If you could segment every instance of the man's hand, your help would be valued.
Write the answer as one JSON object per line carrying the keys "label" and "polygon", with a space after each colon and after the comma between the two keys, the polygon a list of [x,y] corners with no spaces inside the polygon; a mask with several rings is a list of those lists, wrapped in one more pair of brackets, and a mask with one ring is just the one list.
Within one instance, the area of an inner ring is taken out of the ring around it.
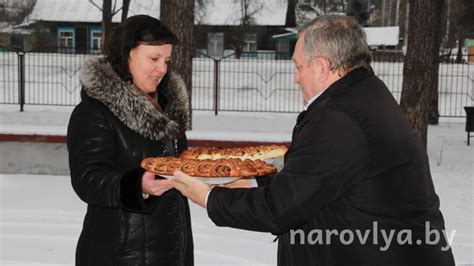
{"label": "man's hand", "polygon": [[233,182],[221,185],[219,185],[220,187],[233,188],[252,188],[252,179],[239,179]]}
{"label": "man's hand", "polygon": [[173,187],[170,180],[166,179],[155,179],[155,174],[151,172],[147,171],[143,174],[142,179],[142,192],[149,195],[160,196],[167,191]]}
{"label": "man's hand", "polygon": [[192,201],[201,206],[205,208],[205,200],[206,196],[211,189],[209,185],[203,181],[193,177],[191,177],[180,171],[175,171],[174,176],[175,178],[171,180],[171,184],[185,196]]}

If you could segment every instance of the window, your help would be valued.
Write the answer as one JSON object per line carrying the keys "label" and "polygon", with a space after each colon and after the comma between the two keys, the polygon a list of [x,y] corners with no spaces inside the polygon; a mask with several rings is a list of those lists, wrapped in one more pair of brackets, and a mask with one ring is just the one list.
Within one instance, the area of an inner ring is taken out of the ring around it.
{"label": "window", "polygon": [[17,47],[21,49],[24,49],[24,40],[22,35],[15,34],[11,34],[9,37],[10,41],[9,45],[12,46]]}
{"label": "window", "polygon": [[223,57],[224,53],[224,33],[219,32],[221,33],[208,33],[208,55],[214,57]]}
{"label": "window", "polygon": [[102,44],[102,34],[101,30],[97,29],[91,29],[90,34],[90,47],[92,51],[92,53],[99,53],[101,52]]}
{"label": "window", "polygon": [[285,39],[278,39],[276,42],[276,51],[279,53],[288,53],[290,48],[289,45],[289,40]]}
{"label": "window", "polygon": [[65,52],[63,53],[73,52],[74,50],[74,41],[75,37],[74,34],[74,28],[59,28],[58,31],[58,48],[59,52]]}
{"label": "window", "polygon": [[257,35],[255,34],[245,34],[244,37],[244,43],[243,52],[250,53],[255,53],[257,50]]}
{"label": "window", "polygon": [[290,53],[290,41],[286,39],[277,39],[276,42],[276,59],[289,59],[291,58]]}

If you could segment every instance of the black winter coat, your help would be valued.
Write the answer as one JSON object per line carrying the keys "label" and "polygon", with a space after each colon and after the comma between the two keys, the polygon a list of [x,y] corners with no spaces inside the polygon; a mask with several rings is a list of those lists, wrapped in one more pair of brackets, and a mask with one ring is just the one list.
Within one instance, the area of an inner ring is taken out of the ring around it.
{"label": "black winter coat", "polygon": [[67,138],[72,185],[76,193],[88,206],[76,252],[76,265],[181,265],[193,265],[193,245],[188,200],[175,190],[171,190],[159,197],[150,196],[146,201],[142,198],[141,177],[144,172],[139,166],[143,158],[153,156],[175,156],[188,146],[184,132],[189,123],[189,111],[188,98],[184,83],[177,75],[169,73],[160,84],[158,88],[160,102],[163,112],[155,108],[145,95],[139,93],[130,83],[122,82],[104,59],[93,59],[84,65],[81,78],[83,87],[81,103],[75,108],[70,119]]}
{"label": "black winter coat", "polygon": [[[356,266],[360,265],[395,266],[417,265],[444,266],[454,265],[451,249],[441,251],[446,244],[444,236],[435,244],[425,244],[425,230],[444,230],[444,221],[439,209],[439,199],[435,193],[430,173],[427,155],[423,146],[401,109],[382,81],[366,70],[357,69],[336,82],[317,98],[299,118],[293,132],[292,141],[286,156],[283,169],[275,175],[268,186],[251,189],[238,189],[214,188],[209,195],[207,205],[208,214],[216,225],[273,233],[278,236],[278,265],[309,266]],[[383,240],[392,233],[393,237],[391,242]]]}

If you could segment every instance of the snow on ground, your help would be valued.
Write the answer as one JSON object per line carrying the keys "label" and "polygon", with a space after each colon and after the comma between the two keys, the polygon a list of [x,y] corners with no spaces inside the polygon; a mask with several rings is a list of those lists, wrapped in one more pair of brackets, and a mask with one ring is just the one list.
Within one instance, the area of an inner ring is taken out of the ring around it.
{"label": "snow on ground", "polygon": [[[74,265],[74,255],[76,242],[81,229],[82,219],[87,206],[77,197],[72,189],[68,176],[14,175],[0,175],[1,208],[0,213],[0,265],[4,266],[13,265]],[[272,242],[273,238],[270,234],[247,232],[213,226],[204,209],[193,204],[191,206],[195,246],[196,265],[276,265],[276,244]]]}
{"label": "snow on ground", "polygon": [[466,140],[465,123],[447,123],[442,123],[438,126],[429,126],[429,138],[428,153],[430,160],[430,165],[436,191],[440,199],[441,210],[444,216],[447,230],[456,230],[456,234],[454,239],[453,250],[457,265],[474,265],[474,200],[473,196],[474,190],[474,148],[473,139],[471,139],[471,146],[467,146]]}
{"label": "snow on ground", "polygon": [[[73,265],[75,247],[86,206],[73,192],[68,176],[9,174],[0,174],[0,265]],[[428,149],[435,188],[440,199],[447,230],[456,230],[453,246],[453,251],[457,265],[474,264],[474,210],[473,206],[474,178],[474,139],[470,147],[466,145],[466,134],[464,130],[464,119],[442,119],[439,126],[430,126]],[[276,265],[276,244],[272,235],[217,227],[210,221],[204,209],[191,203],[192,220],[195,245],[195,258],[197,266],[212,265]],[[204,112],[195,112],[194,128],[190,135],[231,140],[244,140],[267,141],[271,138],[288,140],[297,114],[278,114],[222,113],[217,116]],[[39,107],[28,106],[26,112],[19,114],[17,105],[14,109],[0,107],[0,133],[22,133],[44,131],[44,133],[64,135],[71,108],[54,108],[37,112]]]}

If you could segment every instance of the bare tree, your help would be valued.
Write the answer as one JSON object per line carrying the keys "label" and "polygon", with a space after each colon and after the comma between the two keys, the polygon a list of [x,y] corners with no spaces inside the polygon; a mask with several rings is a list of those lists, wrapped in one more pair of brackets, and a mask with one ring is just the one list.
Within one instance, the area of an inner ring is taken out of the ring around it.
{"label": "bare tree", "polygon": [[349,4],[346,13],[349,16],[355,17],[360,25],[365,26],[367,26],[367,22],[369,18],[368,8],[367,5],[366,0],[352,0]]}
{"label": "bare tree", "polygon": [[189,96],[190,104],[191,106],[192,86],[192,60],[194,52],[194,37],[193,33],[194,29],[194,11],[195,5],[194,0],[175,0],[171,1],[161,1],[160,6],[160,18],[180,40],[180,44],[173,49],[172,69],[182,76],[186,84]]}
{"label": "bare tree", "polygon": [[128,17],[128,13],[130,2],[130,0],[123,0],[122,11],[121,21],[123,22]]}
{"label": "bare tree", "polygon": [[17,24],[23,21],[26,16],[31,13],[36,3],[36,0],[27,0],[19,3],[16,3],[15,7],[12,7],[12,2],[8,3],[8,1],[6,2],[0,3],[0,21],[3,22],[10,22],[14,24]]}
{"label": "bare tree", "polygon": [[[123,2],[123,6],[119,8],[117,8],[117,0],[114,0],[113,5],[112,4],[112,0],[103,0],[102,2],[102,6],[100,6],[93,0],[89,0],[90,3],[99,9],[102,13],[102,20],[101,24],[102,30],[102,46],[103,46],[108,42],[108,38],[112,29],[112,20],[113,16],[123,9],[125,5],[126,9],[125,13],[129,13],[128,12],[128,8],[130,0],[124,0]],[[122,16],[122,21],[124,18],[122,14]],[[126,19],[127,14],[125,14]]]}
{"label": "bare tree", "polygon": [[103,0],[102,13],[102,45],[103,45],[108,42],[108,38],[110,35],[112,24],[112,19],[113,15],[112,14],[112,5],[111,0]]}
{"label": "bare tree", "polygon": [[437,107],[438,87],[439,57],[440,41],[439,37],[443,0],[409,0],[410,10],[408,33],[408,43],[406,56],[403,71],[403,83],[400,104],[402,108],[411,122],[415,130],[425,145],[427,142],[427,127],[434,100]]}
{"label": "bare tree", "polygon": [[196,0],[195,3],[195,8],[194,15],[195,25],[201,25],[206,18],[208,13],[207,6],[207,5],[210,0]]}
{"label": "bare tree", "polygon": [[327,10],[327,0],[317,0],[319,1],[314,1],[319,4],[319,5],[322,10],[323,14],[326,14]]}
{"label": "bare tree", "polygon": [[234,49],[236,58],[239,59],[243,52],[245,44],[245,35],[249,33],[249,29],[251,25],[255,24],[255,15],[259,13],[262,9],[263,5],[257,1],[253,0],[234,0],[239,3],[240,11],[239,25],[230,30],[230,46]]}
{"label": "bare tree", "polygon": [[315,18],[324,14],[325,14],[324,9],[324,4],[322,7],[320,4],[311,2],[307,3],[303,2],[299,2],[297,5],[295,13],[296,13],[296,24],[299,26],[303,25],[307,23]]}
{"label": "bare tree", "polygon": [[[442,21],[442,27],[440,37],[442,39],[441,46],[441,53],[449,59],[445,52],[449,46],[452,46],[452,40],[450,40],[452,37],[452,33],[450,33],[451,29],[451,23],[452,9],[452,1],[450,0],[445,0],[443,4]],[[449,48],[448,54],[452,53],[451,52]]]}
{"label": "bare tree", "polygon": [[474,16],[472,15],[474,12],[474,1],[470,0],[452,0],[453,2],[452,9],[453,7],[453,15],[452,26],[457,43],[457,51],[456,62],[461,64],[462,60],[462,49],[464,44],[465,38],[465,34],[468,32],[474,32]]}
{"label": "bare tree", "polygon": [[285,24],[286,27],[296,27],[296,9],[298,1],[299,0],[288,0],[288,4],[287,8]]}

